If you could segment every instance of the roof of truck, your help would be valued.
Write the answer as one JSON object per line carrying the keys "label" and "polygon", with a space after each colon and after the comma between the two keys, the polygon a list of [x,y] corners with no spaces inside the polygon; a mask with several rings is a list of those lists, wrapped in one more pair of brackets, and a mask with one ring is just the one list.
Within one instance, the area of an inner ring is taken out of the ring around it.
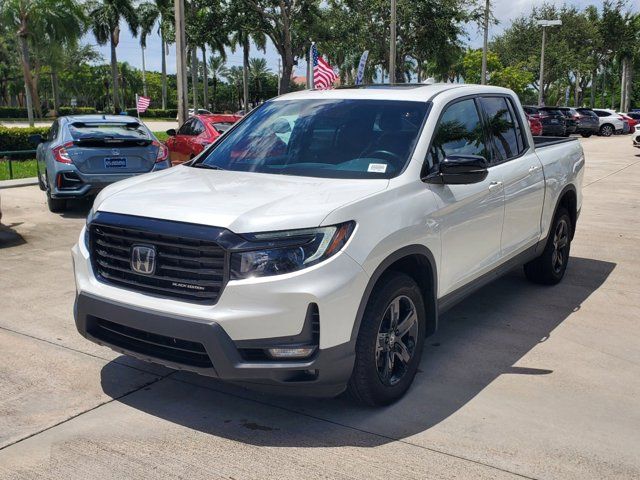
{"label": "roof of truck", "polygon": [[307,90],[289,93],[276,98],[275,100],[312,99],[369,99],[392,100],[421,101],[428,101],[440,93],[455,89],[466,90],[460,95],[482,93],[503,93],[509,91],[499,87],[454,83],[434,83],[432,84],[397,84],[393,85],[381,84],[347,87],[325,90]]}

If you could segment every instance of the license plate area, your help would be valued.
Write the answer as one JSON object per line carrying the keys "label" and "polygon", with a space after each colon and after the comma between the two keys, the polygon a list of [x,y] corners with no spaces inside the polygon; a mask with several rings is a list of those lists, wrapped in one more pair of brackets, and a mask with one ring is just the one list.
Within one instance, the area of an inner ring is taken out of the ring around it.
{"label": "license plate area", "polygon": [[127,159],[123,157],[111,157],[109,158],[105,158],[104,160],[104,164],[105,168],[126,168],[127,166]]}

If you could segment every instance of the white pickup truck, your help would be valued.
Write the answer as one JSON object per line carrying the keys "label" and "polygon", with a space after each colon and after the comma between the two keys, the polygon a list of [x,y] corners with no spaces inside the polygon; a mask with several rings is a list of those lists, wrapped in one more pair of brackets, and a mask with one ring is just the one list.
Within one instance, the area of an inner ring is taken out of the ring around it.
{"label": "white pickup truck", "polygon": [[104,189],[96,199],[73,253],[77,293],[74,318],[81,335],[127,355],[257,388],[317,396],[334,396],[348,389],[361,403],[386,405],[402,397],[414,379],[426,337],[436,330],[440,314],[477,288],[521,264],[529,280],[553,285],[563,278],[580,209],[585,156],[577,139],[533,138],[519,100],[511,90],[471,85],[436,84],[430,85],[382,86],[291,93],[271,100],[250,113],[207,150],[187,164],[121,181]]}

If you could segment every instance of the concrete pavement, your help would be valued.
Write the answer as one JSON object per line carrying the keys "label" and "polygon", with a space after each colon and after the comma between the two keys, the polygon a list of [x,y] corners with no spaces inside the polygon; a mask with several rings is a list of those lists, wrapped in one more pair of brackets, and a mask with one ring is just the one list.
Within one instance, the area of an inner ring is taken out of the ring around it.
{"label": "concrete pavement", "polygon": [[82,205],[61,216],[48,213],[43,193],[36,186],[1,190],[4,226],[0,231],[0,478],[101,478],[367,478],[640,478],[640,269],[640,151],[632,149],[629,136],[581,139],[587,155],[584,202],[566,280],[556,287],[535,286],[526,282],[519,270],[491,284],[443,316],[440,331],[428,340],[415,385],[403,401],[381,410],[358,407],[344,398],[320,401],[262,395],[200,377],[133,360],[84,340],[75,330],[71,312],[74,290],[69,249],[76,240],[89,206]]}

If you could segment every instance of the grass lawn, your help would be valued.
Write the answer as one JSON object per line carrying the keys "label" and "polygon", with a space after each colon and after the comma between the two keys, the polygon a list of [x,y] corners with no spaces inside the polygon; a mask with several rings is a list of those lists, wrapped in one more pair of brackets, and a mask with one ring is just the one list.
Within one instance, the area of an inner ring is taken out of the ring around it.
{"label": "grass lawn", "polygon": [[156,132],[152,132],[156,137],[159,141],[164,142],[167,140],[169,136],[168,135],[165,131],[154,131]]}
{"label": "grass lawn", "polygon": [[[37,177],[37,171],[36,160],[22,160],[20,161],[12,161],[13,179],[22,178]],[[2,160],[0,163],[0,180],[6,180],[10,179],[9,174],[9,162]]]}

